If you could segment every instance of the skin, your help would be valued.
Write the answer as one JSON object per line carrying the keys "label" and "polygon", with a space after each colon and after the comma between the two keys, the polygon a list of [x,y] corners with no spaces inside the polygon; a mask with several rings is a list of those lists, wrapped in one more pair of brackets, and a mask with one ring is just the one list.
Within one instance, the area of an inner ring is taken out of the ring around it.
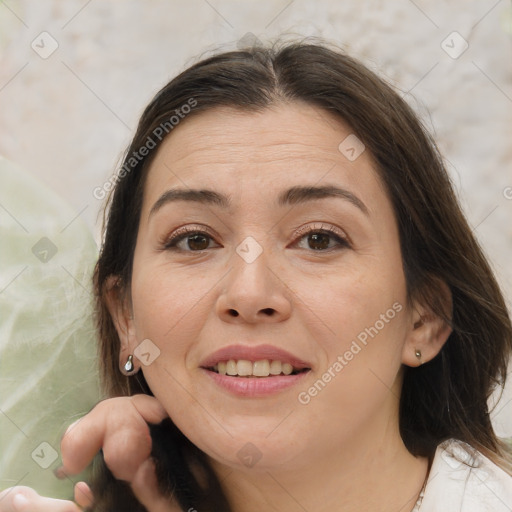
{"label": "skin", "polygon": [[[208,455],[236,512],[277,511],[411,511],[427,474],[428,460],[411,456],[402,442],[397,425],[403,365],[418,366],[415,350],[421,350],[421,363],[436,356],[450,333],[450,328],[419,303],[408,304],[396,220],[368,149],[351,163],[337,148],[352,130],[325,111],[300,103],[291,103],[253,114],[222,107],[184,120],[161,145],[151,166],[146,184],[130,289],[119,296],[113,286],[107,301],[121,340],[120,368],[143,339],[150,339],[161,352],[148,367],[134,357],[137,370],[142,371],[156,398],[146,397],[117,398],[101,403],[65,435],[62,447],[64,468],[71,474],[80,472],[101,446],[116,477],[129,481],[137,496],[151,512],[176,512],[176,505],[166,502],[155,490],[154,473],[148,458],[147,429],[144,423],[169,415],[181,430]],[[276,345],[309,362],[312,369],[300,385],[266,398],[237,398],[212,384],[199,367],[201,360],[217,349],[235,343]],[[298,401],[298,393],[306,391],[346,352],[360,333],[377,322],[396,303],[403,307],[306,406]],[[302,204],[277,206],[276,195],[292,186],[329,184],[349,190],[365,204],[368,214],[341,198],[319,199]],[[151,216],[151,208],[164,192],[173,188],[210,188],[231,197],[231,209],[185,202],[168,203]],[[194,252],[186,237],[179,242],[182,252],[162,248],[177,229],[185,225],[209,233],[203,253]],[[327,238],[329,250],[318,250],[303,229],[334,229],[350,243],[338,245],[335,237]],[[256,239],[263,252],[254,262],[246,263],[235,250],[248,235]],[[30,510],[76,510],[71,502],[62,503],[33,495]],[[244,466],[237,453],[250,441],[261,457],[252,467]],[[75,492],[75,501],[83,506],[91,499],[83,482]],[[13,510],[12,493],[0,502],[0,511]],[[127,461],[126,443],[134,448]]]}
{"label": "skin", "polygon": [[[124,299],[112,292],[109,303],[122,343],[120,366],[144,339],[149,339],[161,352],[150,365],[144,366],[135,358],[154,394],[178,427],[209,457],[236,512],[262,510],[355,511],[365,509],[389,511],[412,509],[426,476],[428,460],[413,457],[404,446],[398,431],[398,407],[403,365],[418,366],[415,350],[421,350],[423,363],[436,355],[449,335],[449,328],[418,304],[408,305],[396,220],[390,202],[368,150],[351,162],[337,148],[352,130],[325,111],[296,102],[253,114],[222,107],[187,119],[160,147],[147,177],[134,261],[131,289]],[[268,343],[285,349],[311,364],[311,370],[301,384],[264,399],[238,398],[213,384],[200,368],[201,361],[215,350],[234,343],[253,345]],[[297,394],[313,385],[361,333],[397,302],[402,308],[308,405],[299,404]],[[366,205],[368,215],[343,198],[324,198],[290,206],[277,206],[277,193],[295,185],[335,185],[350,191]],[[175,187],[211,189],[231,197],[231,208],[185,201],[167,203],[151,215],[151,209],[163,193]],[[315,250],[307,234],[297,234],[297,228],[333,228],[350,242],[348,246],[328,237],[329,250]],[[180,226],[209,232],[199,247],[182,239],[176,251],[164,247]],[[248,235],[258,242],[263,252],[253,263],[247,263],[235,250]],[[262,457],[253,467],[247,468],[236,454],[250,441]]]}
{"label": "skin", "polygon": [[[180,512],[181,508],[167,497],[159,494],[154,466],[150,457],[151,445],[148,423],[158,423],[168,416],[162,406],[155,398],[145,395],[136,395],[131,397],[120,397],[101,401],[85,416],[68,427],[61,441],[62,466],[56,472],[57,478],[73,480],[72,476],[82,472],[92,461],[97,452],[102,448],[106,462],[115,478],[129,482],[135,495],[149,512]],[[74,486],[74,501],[50,498],[39,495],[35,490],[25,486],[18,486],[6,489],[0,493],[0,512],[78,512],[94,503],[94,497],[86,482],[77,482]]]}

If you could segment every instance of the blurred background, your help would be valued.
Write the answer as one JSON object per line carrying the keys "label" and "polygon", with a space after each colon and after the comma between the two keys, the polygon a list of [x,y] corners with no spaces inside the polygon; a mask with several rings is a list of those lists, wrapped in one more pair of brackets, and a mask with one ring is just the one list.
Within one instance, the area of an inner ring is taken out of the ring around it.
{"label": "blurred background", "polygon": [[[469,221],[495,269],[510,306],[512,297],[512,3],[508,0],[453,1],[401,0],[386,1],[276,0],[267,1],[203,0],[66,0],[0,0],[0,154],[21,169],[4,175],[7,181],[13,172],[24,176],[20,186],[32,190],[29,200],[18,189],[0,184],[0,221],[17,231],[27,248],[28,261],[13,256],[0,272],[0,300],[24,300],[19,287],[25,286],[32,267],[39,265],[79,289],[89,287],[87,274],[71,265],[81,258],[59,239],[65,235],[99,242],[102,201],[92,193],[109,179],[134,132],[139,115],[152,96],[169,79],[211,51],[289,37],[321,36],[342,46],[395,86],[421,117],[436,138]],[[492,414],[496,430],[500,436],[512,436],[512,387],[511,383]],[[29,436],[10,424],[23,422],[3,401],[0,418],[25,445]],[[30,448],[39,448],[37,435],[28,440]],[[37,452],[42,460],[49,453],[46,445]],[[44,296],[33,286],[33,301]],[[0,368],[5,384],[6,362]],[[28,482],[20,468],[21,485]],[[58,437],[48,443],[58,449]],[[3,479],[0,487],[15,484]],[[51,221],[46,221],[51,206]]]}

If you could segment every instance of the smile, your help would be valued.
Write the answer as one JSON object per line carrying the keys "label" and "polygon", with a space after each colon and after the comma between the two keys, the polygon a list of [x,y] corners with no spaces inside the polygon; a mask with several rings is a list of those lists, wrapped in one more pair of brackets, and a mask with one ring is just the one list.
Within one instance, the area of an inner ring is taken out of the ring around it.
{"label": "smile", "polygon": [[206,368],[209,370],[221,375],[226,375],[236,377],[244,377],[248,378],[253,377],[262,378],[266,377],[283,375],[285,376],[298,374],[309,370],[309,368],[298,368],[287,362],[283,362],[278,360],[272,360],[264,359],[252,362],[244,359],[237,360],[232,359],[225,361],[220,361],[212,367]]}
{"label": "smile", "polygon": [[202,360],[199,366],[204,375],[220,389],[238,397],[249,398],[266,397],[299,384],[309,373],[313,369],[313,365],[302,358],[279,347],[267,344],[260,345],[251,343],[248,341],[244,344],[230,345],[219,349]]}

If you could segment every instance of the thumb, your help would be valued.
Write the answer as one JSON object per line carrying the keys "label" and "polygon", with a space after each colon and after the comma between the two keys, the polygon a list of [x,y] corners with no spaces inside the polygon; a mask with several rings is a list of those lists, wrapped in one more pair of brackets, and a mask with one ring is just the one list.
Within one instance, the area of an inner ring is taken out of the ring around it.
{"label": "thumb", "polygon": [[82,508],[86,508],[94,506],[94,497],[92,492],[88,484],[84,482],[78,482],[74,487],[74,496],[75,502]]}
{"label": "thumb", "polygon": [[183,512],[176,500],[172,496],[168,497],[164,496],[159,489],[156,474],[156,470],[154,462],[150,457],[140,465],[131,483],[131,487],[136,497],[149,512]]}

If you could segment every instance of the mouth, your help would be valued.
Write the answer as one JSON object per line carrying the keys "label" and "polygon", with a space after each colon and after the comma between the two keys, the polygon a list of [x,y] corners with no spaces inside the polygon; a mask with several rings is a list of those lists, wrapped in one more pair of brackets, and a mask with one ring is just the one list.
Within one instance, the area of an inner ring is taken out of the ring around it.
{"label": "mouth", "polygon": [[237,344],[224,347],[206,357],[200,364],[200,368],[216,387],[213,389],[222,389],[222,391],[240,398],[263,398],[270,397],[299,386],[313,369],[313,365],[299,357],[283,349],[269,344],[263,345],[246,344]]}
{"label": "mouth", "polygon": [[211,354],[199,364],[201,368],[217,374],[223,376],[250,378],[264,378],[297,375],[311,370],[313,365],[285,350],[269,344],[260,345],[237,344],[224,347]]}
{"label": "mouth", "polygon": [[263,378],[283,376],[296,375],[310,371],[312,368],[301,366],[295,366],[291,363],[278,360],[274,360],[264,359],[253,361],[245,359],[231,359],[220,361],[212,366],[202,368],[217,374],[242,378]]}

